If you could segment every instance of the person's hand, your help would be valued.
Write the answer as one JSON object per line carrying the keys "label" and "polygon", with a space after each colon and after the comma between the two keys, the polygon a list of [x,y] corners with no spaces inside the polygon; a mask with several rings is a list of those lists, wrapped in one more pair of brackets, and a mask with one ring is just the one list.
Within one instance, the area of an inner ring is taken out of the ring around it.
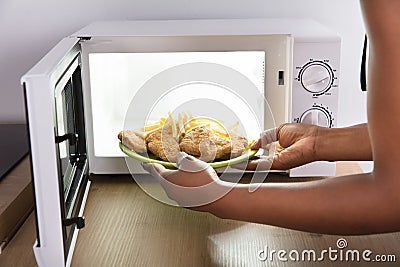
{"label": "person's hand", "polygon": [[146,163],[142,164],[143,168],[158,180],[169,198],[177,202],[179,206],[192,208],[192,209],[200,211],[207,211],[211,212],[216,208],[213,202],[228,193],[231,188],[227,186],[219,180],[218,176],[215,171],[210,165],[191,156],[181,151],[177,156],[177,160],[178,170],[170,170],[159,164],[154,164]]}
{"label": "person's hand", "polygon": [[316,157],[317,138],[322,127],[307,124],[297,123],[291,123],[289,124],[283,124],[277,128],[264,131],[258,141],[251,146],[251,149],[258,149],[260,148],[269,149],[275,144],[275,155],[271,156],[262,156],[254,160],[250,160],[247,164],[246,169],[251,170],[267,170],[271,169],[282,170],[287,170],[317,160]]}

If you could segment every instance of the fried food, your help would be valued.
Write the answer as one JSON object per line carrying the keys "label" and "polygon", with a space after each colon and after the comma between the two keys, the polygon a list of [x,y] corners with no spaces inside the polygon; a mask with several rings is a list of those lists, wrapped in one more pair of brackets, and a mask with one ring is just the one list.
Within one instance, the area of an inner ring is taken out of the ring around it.
{"label": "fried food", "polygon": [[221,159],[225,159],[234,158],[239,156],[243,154],[244,151],[248,145],[248,139],[242,136],[232,136],[231,141],[231,148],[230,155],[228,154],[222,157]]}
{"label": "fried food", "polygon": [[240,156],[245,150],[248,145],[248,141],[245,137],[233,134],[234,131],[228,130],[218,121],[211,118],[202,117],[189,119],[186,114],[180,115],[175,121],[169,113],[168,118],[160,118],[157,122],[146,123],[144,127],[136,131],[126,130],[119,133],[118,137],[125,146],[134,151],[140,153],[150,152],[165,161],[176,162],[176,155],[181,151],[185,152],[207,162],[224,159],[228,159]]}
{"label": "fried food", "polygon": [[202,160],[207,162],[221,155],[221,149],[224,145],[226,146],[227,144],[223,144],[223,142],[219,142],[219,150],[216,145],[214,136],[212,134],[210,125],[204,125],[202,126],[198,126],[193,128],[187,132],[185,134],[181,140],[179,145],[181,150]]}
{"label": "fried food", "polygon": [[145,139],[149,151],[160,158],[165,161],[174,162],[176,161],[176,156],[180,151],[179,144],[173,136],[171,131],[168,128],[163,127],[149,134]]}
{"label": "fried food", "polygon": [[135,151],[139,153],[143,153],[147,151],[147,149],[145,141],[137,132],[130,130],[124,130],[126,131],[121,131],[118,135],[119,140],[127,147],[130,149]]}
{"label": "fried food", "polygon": [[198,126],[191,129],[187,132],[181,140],[179,145],[181,150],[198,158],[202,160],[207,162],[212,161],[218,159],[228,159],[232,157],[236,157],[241,155],[245,149],[248,143],[247,139],[243,137],[239,136],[226,136],[215,133],[210,125],[206,124],[204,125]]}

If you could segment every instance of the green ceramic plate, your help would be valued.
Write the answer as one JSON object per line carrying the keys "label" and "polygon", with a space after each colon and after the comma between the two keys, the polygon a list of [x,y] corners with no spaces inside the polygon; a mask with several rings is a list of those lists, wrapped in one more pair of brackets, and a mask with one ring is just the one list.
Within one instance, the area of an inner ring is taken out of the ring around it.
{"label": "green ceramic plate", "polygon": [[[148,156],[139,154],[134,151],[131,150],[125,146],[120,142],[119,141],[119,146],[122,151],[123,152],[130,157],[139,161],[149,163],[157,163],[169,168],[177,168],[177,164],[175,163],[165,161],[157,159],[154,155],[150,154]],[[210,163],[211,168],[216,168],[227,167],[227,166],[236,164],[247,160],[255,155],[258,151],[259,150],[254,150],[248,149],[244,151],[244,152],[241,156],[228,160],[218,161]]]}

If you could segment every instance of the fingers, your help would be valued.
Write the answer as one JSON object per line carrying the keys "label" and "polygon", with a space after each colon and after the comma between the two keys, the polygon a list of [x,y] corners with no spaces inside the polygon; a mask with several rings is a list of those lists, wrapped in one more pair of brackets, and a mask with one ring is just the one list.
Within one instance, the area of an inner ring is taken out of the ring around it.
{"label": "fingers", "polygon": [[261,158],[253,160],[252,160],[247,163],[246,170],[256,171],[267,171],[271,169],[273,162],[273,157],[261,157]]}
{"label": "fingers", "polygon": [[311,160],[304,154],[291,147],[290,148],[284,149],[282,152],[275,155],[273,161],[272,168],[280,170],[286,170],[300,166],[311,162]]}
{"label": "fingers", "polygon": [[158,178],[162,177],[166,178],[165,177],[174,172],[173,170],[166,169],[163,165],[159,164],[151,163],[142,163],[142,168],[153,176]]}
{"label": "fingers", "polygon": [[300,161],[287,155],[278,154],[274,156],[262,156],[256,159],[251,160],[247,162],[237,164],[232,166],[233,168],[242,170],[257,171],[280,170],[288,170],[295,167],[302,165],[302,162],[298,162]]}
{"label": "fingers", "polygon": [[[184,152],[177,153],[176,161],[179,171],[192,172],[200,172],[212,167],[210,165],[189,155]],[[159,164],[151,163],[142,163],[142,168],[153,176],[159,178],[164,177],[162,178],[167,178],[167,176],[176,172],[176,170],[172,170],[166,169],[163,165]]]}
{"label": "fingers", "polygon": [[255,149],[264,148],[269,144],[278,140],[277,135],[277,128],[274,128],[266,130],[265,131],[261,133],[260,138],[258,141],[251,146],[251,149]]}
{"label": "fingers", "polygon": [[259,139],[253,144],[252,144],[250,148],[253,150],[257,150],[261,148],[261,138]]}
{"label": "fingers", "polygon": [[179,152],[176,157],[176,161],[178,166],[178,169],[187,172],[199,172],[207,169],[211,166],[210,165],[203,161],[197,159],[192,156],[191,156],[184,152]]}
{"label": "fingers", "polygon": [[273,128],[264,131],[261,136],[261,145],[264,146],[271,143],[276,141],[278,140],[277,135],[277,128]]}
{"label": "fingers", "polygon": [[230,166],[236,169],[245,170],[256,171],[263,171],[270,170],[272,166],[273,162],[273,157],[260,156],[259,158],[250,160],[249,161],[237,164]]}

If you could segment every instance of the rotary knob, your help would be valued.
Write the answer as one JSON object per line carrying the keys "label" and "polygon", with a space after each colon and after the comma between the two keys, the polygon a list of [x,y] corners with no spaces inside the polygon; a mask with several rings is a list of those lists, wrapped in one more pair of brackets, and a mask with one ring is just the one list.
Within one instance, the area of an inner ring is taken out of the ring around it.
{"label": "rotary knob", "polygon": [[308,124],[312,124],[315,125],[329,128],[332,124],[331,116],[330,115],[325,109],[316,107],[314,107],[304,112],[300,118],[300,122]]}
{"label": "rotary knob", "polygon": [[322,62],[316,61],[318,62],[313,62],[309,63],[303,67],[300,73],[300,80],[303,87],[308,91],[315,94],[323,93],[330,89],[333,81],[333,73],[330,67],[326,64]]}

